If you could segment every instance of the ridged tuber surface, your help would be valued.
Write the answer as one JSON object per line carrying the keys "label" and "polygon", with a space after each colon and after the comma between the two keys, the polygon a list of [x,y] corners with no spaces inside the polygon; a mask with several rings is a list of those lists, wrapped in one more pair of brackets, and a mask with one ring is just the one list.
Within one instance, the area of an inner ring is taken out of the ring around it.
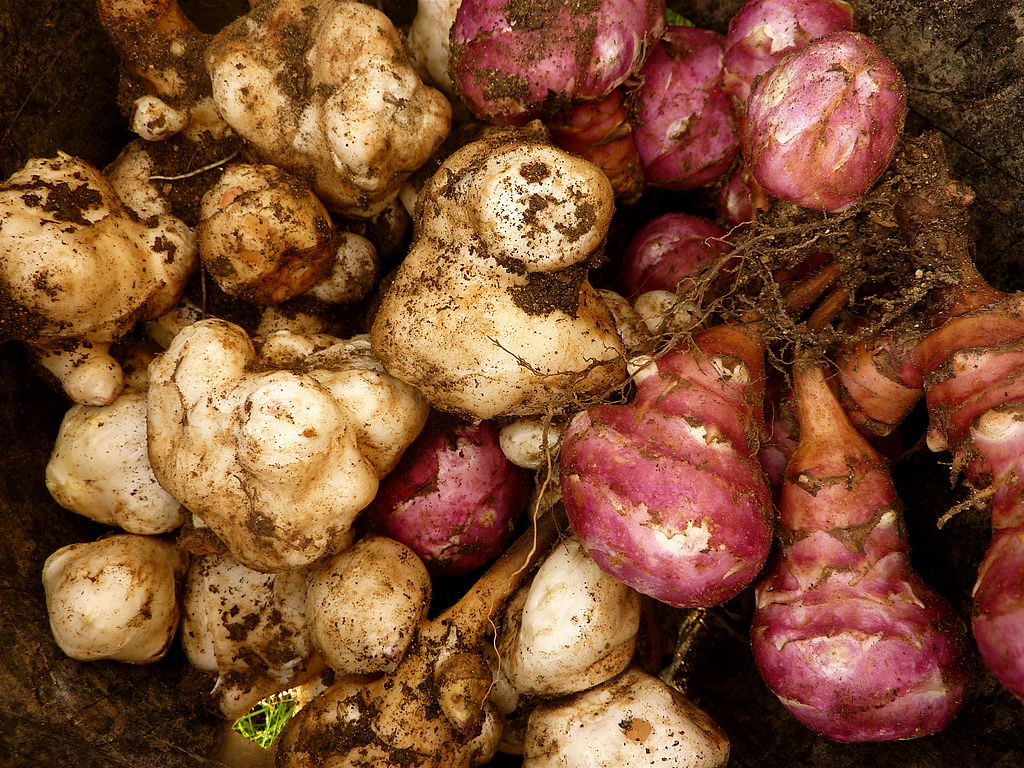
{"label": "ridged tuber surface", "polygon": [[578,414],[568,427],[561,451],[561,486],[571,526],[588,552],[603,569],[643,593],[678,607],[708,606],[726,601],[750,583],[763,565],[771,545],[772,505],[769,491],[755,454],[765,426],[762,408],[764,370],[762,341],[739,324],[724,324],[695,334],[692,349],[684,345],[656,359],[636,375],[637,395],[629,405],[600,405]]}
{"label": "ridged tuber surface", "polygon": [[423,84],[410,62],[402,37],[385,14],[365,4],[343,0],[262,0],[248,13],[219,32],[205,51],[216,110],[247,143],[260,162],[270,163],[310,181],[318,197],[330,210],[354,217],[372,217],[392,203],[405,179],[437,150],[450,128],[451,107],[442,93]]}
{"label": "ridged tuber surface", "polygon": [[794,373],[800,433],[798,448],[788,464],[780,504],[780,558],[772,570],[759,584],[751,637],[755,660],[765,681],[789,711],[804,724],[833,740],[855,742],[913,738],[939,731],[947,725],[962,704],[969,684],[965,626],[954,610],[911,569],[901,510],[885,460],[852,427],[818,367],[798,362]]}

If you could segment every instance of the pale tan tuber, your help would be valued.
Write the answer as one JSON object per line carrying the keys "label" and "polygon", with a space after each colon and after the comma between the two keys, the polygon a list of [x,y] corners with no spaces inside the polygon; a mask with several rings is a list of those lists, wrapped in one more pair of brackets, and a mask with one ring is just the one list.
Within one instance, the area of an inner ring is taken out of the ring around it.
{"label": "pale tan tuber", "polygon": [[110,354],[110,346],[138,322],[159,315],[175,304],[197,262],[194,233],[179,219],[162,213],[141,222],[119,199],[111,185],[96,168],[61,152],[56,158],[32,160],[0,186],[0,287],[3,297],[0,319],[0,338],[19,339],[37,348],[42,364],[58,377],[71,400],[95,406],[110,403],[122,387],[122,369]]}
{"label": "pale tan tuber", "polygon": [[613,208],[613,195],[608,180],[596,166],[553,147],[528,130],[503,129],[455,152],[430,179],[421,195],[413,245],[382,297],[371,331],[374,348],[390,372],[420,389],[435,407],[477,420],[565,409],[577,401],[601,396],[626,378],[621,342],[608,308],[586,278],[586,266],[603,245]]}
{"label": "pale tan tuber", "polygon": [[246,568],[228,555],[210,555],[194,559],[187,578],[182,626],[182,644],[190,663],[197,668],[218,675],[211,694],[221,714],[230,719],[238,718],[267,696],[296,686],[311,679],[321,671],[322,665],[306,630],[306,573],[299,571],[277,574],[265,574]]}
{"label": "pale tan tuber", "polygon": [[96,0],[98,16],[116,49],[130,84],[123,88],[123,92],[132,94],[133,100],[129,123],[132,130],[147,141],[162,141],[180,133],[193,142],[223,139],[231,131],[213,107],[209,78],[202,64],[202,55],[212,36],[200,31],[187,17],[176,0]]}
{"label": "pale tan tuber", "polygon": [[253,156],[309,180],[318,196],[330,210],[357,217],[371,217],[392,203],[406,177],[429,158],[450,130],[451,106],[441,93],[423,84],[409,61],[402,38],[386,15],[362,3],[339,0],[265,0],[220,32],[207,49],[206,61],[217,109],[230,126],[248,142]]}
{"label": "pale tan tuber", "polygon": [[44,563],[42,577],[53,636],[62,651],[70,657],[85,661],[107,659],[139,664],[152,663],[165,655],[177,630],[180,614],[177,592],[187,567],[187,558],[170,543],[159,538],[120,533],[97,541],[68,545],[51,554]]}
{"label": "pale tan tuber", "polygon": [[324,661],[340,675],[364,675],[393,671],[406,651],[426,613],[431,598],[431,582],[426,567],[413,551],[403,544],[382,536],[371,535],[363,538],[350,548],[316,566],[308,576],[307,619],[310,636]]}
{"label": "pale tan tuber", "polygon": [[224,292],[260,304],[279,303],[302,293],[327,276],[333,264],[336,250],[334,228],[327,211],[307,186],[291,174],[269,165],[234,164],[228,167],[202,198],[198,230],[200,256],[208,272]]}
{"label": "pale tan tuber", "polygon": [[524,746],[524,768],[590,768],[594,766],[614,766],[618,768],[643,768],[670,765],[680,768],[722,768],[728,763],[729,740],[710,717],[676,690],[654,677],[634,668],[601,685],[557,702],[538,706],[529,717]]}
{"label": "pale tan tuber", "polygon": [[123,391],[111,404],[104,406],[74,405],[64,416],[46,470],[46,485],[54,499],[63,507],[104,524],[117,526],[130,533],[155,534],[170,532],[184,524],[186,513],[177,500],[161,487],[154,476],[148,457],[146,413],[146,394],[144,390]]}
{"label": "pale tan tuber", "polygon": [[498,635],[498,655],[504,675],[518,693],[530,696],[553,697],[578,692],[597,685],[622,672],[633,658],[640,619],[640,600],[637,592],[603,572],[574,538],[568,538],[556,545],[526,587],[522,587],[510,603]]}
{"label": "pale tan tuber", "polygon": [[220,320],[204,320],[183,329],[151,367],[148,407],[150,458],[157,481],[222,539],[234,557],[252,569],[273,572],[303,567],[352,544],[351,523],[376,494],[379,478],[392,469],[403,451],[424,426],[428,408],[420,396],[407,385],[382,372],[365,342],[327,337],[296,338],[291,333],[276,334],[263,343],[262,357],[242,328]]}

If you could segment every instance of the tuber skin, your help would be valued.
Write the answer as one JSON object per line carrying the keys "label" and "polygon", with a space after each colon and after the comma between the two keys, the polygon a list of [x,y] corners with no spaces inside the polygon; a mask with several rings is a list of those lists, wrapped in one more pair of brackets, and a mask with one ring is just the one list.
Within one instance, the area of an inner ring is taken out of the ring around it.
{"label": "tuber skin", "polygon": [[509,542],[529,497],[532,475],[509,461],[501,450],[498,427],[492,422],[484,421],[474,424],[443,416],[435,416],[405,451],[396,468],[382,481],[376,497],[364,513],[364,520],[371,530],[402,542],[418,555],[432,574],[464,574],[494,560]]}
{"label": "tuber skin", "polygon": [[529,584],[522,587],[510,601],[497,634],[497,659],[504,677],[520,696],[550,698],[574,693],[596,686],[625,670],[633,658],[640,621],[640,598],[637,592],[602,571],[574,537],[559,541],[546,557]]}
{"label": "tuber skin", "polygon": [[925,264],[939,265],[952,275],[948,285],[933,292],[929,299],[929,315],[905,332],[895,328],[850,350],[839,360],[843,400],[858,422],[884,434],[897,424],[924,393],[929,414],[928,447],[935,451],[950,451],[954,473],[962,472],[976,494],[974,501],[989,500],[993,535],[974,586],[973,634],[981,657],[998,680],[1019,698],[1024,698],[1024,650],[1019,642],[1024,632],[1024,583],[1019,577],[1024,550],[1020,543],[1024,526],[1021,499],[1017,415],[1024,398],[1020,389],[1021,342],[1024,337],[1024,295],[999,292],[985,282],[972,262],[967,207],[974,198],[972,190],[950,176],[940,138],[927,136],[908,143],[900,161],[909,165],[907,176],[923,180],[905,190],[895,208],[901,231],[917,259]]}
{"label": "tuber skin", "polygon": [[575,102],[601,99],[636,74],[653,44],[665,30],[665,0],[600,0],[590,3],[560,3],[508,2],[501,0],[462,0],[456,13],[450,40],[451,74],[459,94],[476,117],[487,122],[506,125],[521,125],[529,120],[564,108]]}
{"label": "tuber skin", "polygon": [[137,664],[153,663],[165,655],[176,633],[181,612],[177,597],[188,566],[188,556],[178,551],[172,543],[159,538],[132,534],[117,534],[95,541],[68,545],[52,553],[43,564],[42,577],[53,636],[61,650],[72,658],[85,661],[106,659]]}
{"label": "tuber skin", "polygon": [[256,303],[275,304],[297,296],[327,276],[335,257],[334,228],[328,213],[306,185],[289,173],[268,165],[235,164],[228,167],[201,199],[198,231],[200,255],[208,273],[225,293]]}
{"label": "tuber skin", "polygon": [[807,45],[810,41],[836,31],[855,29],[853,7],[843,0],[747,0],[730,21],[725,41],[724,72],[724,88],[733,97],[738,108],[742,113],[754,82],[787,55]]}
{"label": "tuber skin", "polygon": [[685,190],[706,186],[730,169],[739,152],[739,142],[732,100],[723,89],[723,36],[713,31],[683,26],[672,26],[652,49],[640,72],[642,83],[637,92],[637,125],[634,138],[643,165],[645,182],[648,187]]}
{"label": "tuber skin", "polygon": [[383,536],[366,535],[348,549],[316,565],[309,573],[306,600],[307,627],[312,641],[323,659],[338,675],[370,675],[394,671],[408,648],[418,627],[426,618],[432,591],[429,573],[415,552],[400,542]]}
{"label": "tuber skin", "polygon": [[228,555],[208,555],[194,559],[187,578],[182,626],[182,643],[189,662],[199,669],[216,674],[217,678],[211,694],[217,711],[230,721],[237,719],[266,697],[296,686],[311,679],[322,670],[323,664],[310,639],[306,624],[306,574],[302,571],[274,574],[260,573],[244,566]]}
{"label": "tuber skin", "polygon": [[[213,98],[220,114],[248,144],[252,156],[310,181],[316,194],[329,210],[357,218],[370,218],[386,208],[397,196],[403,181],[432,155],[450,130],[451,106],[442,93],[423,84],[409,60],[401,36],[383,13],[362,3],[345,0],[261,0],[248,13],[220,31],[206,49],[206,66],[212,82]],[[303,41],[303,50],[293,50],[296,39]]]}
{"label": "tuber skin", "polygon": [[677,607],[709,606],[726,601],[750,583],[765,562],[771,543],[772,504],[769,491],[753,452],[764,430],[762,407],[764,367],[762,341],[740,325],[719,325],[694,335],[692,350],[685,347],[662,355],[636,374],[637,397],[628,405],[600,405],[579,413],[569,424],[561,451],[561,486],[571,526],[588,552],[604,570],[640,592]]}
{"label": "tuber skin", "polygon": [[303,567],[352,543],[351,523],[377,492],[379,478],[391,470],[425,423],[428,407],[416,391],[382,371],[364,341],[276,334],[262,342],[260,355],[243,329],[222,320],[200,320],[177,334],[168,349],[150,365],[151,381],[148,398],[149,451],[154,473],[161,485],[214,531],[238,561],[255,570],[273,572]]}
{"label": "tuber skin", "polygon": [[124,390],[111,404],[104,406],[75,405],[65,414],[46,468],[46,485],[54,499],[63,507],[101,523],[116,526],[130,533],[153,535],[173,531],[185,522],[186,512],[174,497],[161,487],[154,476],[148,457],[145,389]]}
{"label": "tuber skin", "polygon": [[129,93],[140,93],[135,97],[129,120],[131,129],[146,141],[162,141],[180,133],[191,141],[199,143],[222,139],[232,132],[213,106],[210,81],[202,63],[202,56],[212,37],[200,31],[188,18],[176,0],[97,0],[97,11],[100,21],[118,52],[120,61],[132,84],[123,89]]}
{"label": "tuber skin", "polygon": [[344,677],[315,698],[291,719],[276,743],[277,768],[365,768],[468,768],[488,761],[496,749],[502,732],[498,713],[487,697],[494,681],[482,651],[496,613],[525,577],[535,559],[544,553],[555,537],[555,524],[550,514],[543,514],[537,521],[536,528],[526,531],[456,604],[431,621],[421,623],[409,650],[395,671],[374,680]]}
{"label": "tuber skin", "polygon": [[801,723],[835,741],[858,742],[914,738],[943,730],[962,705],[969,683],[965,625],[948,604],[911,569],[899,504],[885,460],[854,429],[828,385],[822,368],[798,361],[793,372],[800,431],[799,444],[787,467],[780,503],[780,557],[768,576],[757,584],[752,633],[753,656],[764,679],[783,704]]}
{"label": "tuber skin", "polygon": [[859,201],[888,167],[901,134],[907,110],[905,84],[901,74],[868,37],[854,31],[838,31],[822,37],[786,56],[758,81],[750,95],[741,133],[742,155],[758,183],[772,196],[815,210],[842,211]]}
{"label": "tuber skin", "polygon": [[643,192],[644,180],[642,163],[633,138],[633,122],[626,103],[626,91],[621,86],[602,99],[575,104],[547,121],[552,142],[569,152],[578,155],[599,166],[609,177],[616,199],[627,205],[635,203]]}
{"label": "tuber skin", "polygon": [[622,345],[607,307],[586,279],[585,267],[602,248],[613,209],[613,195],[607,177],[595,166],[555,148],[527,130],[499,129],[453,153],[430,179],[421,193],[413,241],[408,255],[384,291],[370,332],[374,349],[390,373],[420,389],[435,408],[475,420],[565,410],[582,399],[601,397],[626,379]]}
{"label": "tuber skin", "polygon": [[730,248],[727,238],[728,232],[710,219],[683,213],[667,213],[650,220],[634,233],[627,244],[626,250],[619,268],[619,280],[625,296],[634,297],[647,291],[662,290],[685,294],[692,291],[695,284],[691,278],[701,267],[722,257]]}
{"label": "tuber skin", "polygon": [[[695,333],[688,342],[653,359],[634,374],[637,391],[633,402],[623,405],[600,405],[579,413],[570,423],[562,444],[560,485],[572,530],[601,568],[640,592],[677,607],[712,606],[730,599],[751,583],[764,564],[771,545],[773,518],[771,494],[757,458],[757,449],[766,432],[763,407],[765,343],[758,334],[757,321],[724,323]],[[788,301],[790,312],[805,306],[838,275],[836,267],[826,266],[793,290]]]}
{"label": "tuber skin", "polygon": [[106,405],[113,401],[123,386],[122,368],[110,354],[110,345],[122,337],[139,321],[155,317],[175,305],[197,263],[195,234],[180,220],[165,213],[141,222],[119,199],[110,183],[96,168],[81,160],[59,152],[56,158],[33,159],[0,186],[0,338],[21,340],[35,348],[43,365],[59,379],[70,399],[83,405]]}
{"label": "tuber skin", "polygon": [[524,745],[523,768],[589,768],[593,766],[615,766],[619,768],[639,768],[669,765],[685,768],[724,768],[728,762],[730,749],[727,737],[709,716],[672,687],[636,668],[632,668],[599,686],[559,701],[540,705],[530,714]]}

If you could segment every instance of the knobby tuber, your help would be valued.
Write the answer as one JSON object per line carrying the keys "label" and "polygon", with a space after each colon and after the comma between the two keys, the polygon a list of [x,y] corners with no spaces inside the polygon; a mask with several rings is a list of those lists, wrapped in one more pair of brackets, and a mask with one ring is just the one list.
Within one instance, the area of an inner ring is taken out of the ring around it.
{"label": "knobby tuber", "polygon": [[501,731],[500,716],[487,698],[494,680],[483,654],[483,645],[496,613],[525,577],[534,559],[544,553],[556,532],[551,514],[542,514],[535,527],[526,531],[456,604],[431,621],[422,622],[403,660],[393,672],[370,681],[354,677],[342,678],[310,702],[289,722],[276,745],[277,768],[310,768],[317,766],[364,768],[466,768],[488,761],[497,747]]}
{"label": "knobby tuber", "polygon": [[622,672],[632,661],[640,619],[640,598],[635,591],[602,571],[575,539],[570,537],[559,542],[546,557],[528,585],[523,586],[511,599],[497,633],[497,661],[505,678],[519,696],[552,698],[592,688]]}
{"label": "knobby tuber", "polygon": [[53,636],[63,652],[73,658],[85,661],[108,659],[139,664],[153,663],[165,655],[176,633],[181,613],[178,597],[189,559],[170,542],[159,538],[132,534],[117,534],[95,541],[68,545],[51,554],[44,563],[42,577]]}
{"label": "knobby tuber", "polygon": [[374,497],[380,477],[389,472],[426,422],[427,404],[412,388],[382,371],[362,339],[346,342],[331,337],[305,338],[284,332],[269,337],[258,352],[243,329],[216,319],[197,322],[178,333],[166,351],[152,363],[148,403],[149,451],[154,473],[161,485],[213,530],[240,562],[257,570],[271,572],[302,567],[353,543],[352,522]]}
{"label": "knobby tuber", "polygon": [[535,414],[565,409],[580,401],[600,396],[626,379],[621,343],[606,305],[587,280],[586,266],[603,244],[613,209],[613,196],[607,177],[595,166],[555,148],[528,130],[502,129],[464,147],[448,158],[421,191],[413,243],[382,298],[370,331],[375,351],[391,373],[421,390],[436,408],[476,419]]}
{"label": "knobby tuber", "polygon": [[267,696],[297,686],[318,674],[324,665],[309,636],[306,620],[306,573],[299,570],[276,574],[261,573],[246,567],[229,555],[207,555],[194,559],[187,576],[182,625],[182,644],[189,661],[195,668],[216,674],[216,682],[211,693],[216,710],[224,717],[232,720],[238,718]]}
{"label": "knobby tuber", "polygon": [[0,304],[0,338],[24,340],[38,352],[41,363],[59,379],[71,400],[88,405],[109,404],[122,388],[122,370],[110,353],[110,345],[128,332],[138,321],[153,318],[174,306],[197,263],[195,234],[183,221],[165,213],[142,221],[121,202],[110,183],[96,168],[81,160],[59,152],[56,158],[31,160],[0,186],[0,284],[4,300]]}
{"label": "knobby tuber", "polygon": [[366,535],[350,548],[318,564],[309,573],[306,599],[307,624],[312,641],[326,663],[340,676],[377,674],[394,671],[410,644],[429,607],[432,590],[429,573],[417,554],[401,543],[383,536]]}
{"label": "knobby tuber", "polygon": [[126,389],[111,404],[104,406],[74,405],[64,416],[46,470],[46,485],[54,499],[65,508],[105,524],[118,526],[131,534],[163,534],[180,527],[185,520],[186,510],[156,481],[148,456],[145,389]]}
{"label": "knobby tuber", "polygon": [[450,129],[451,109],[448,100],[438,91],[423,84],[409,60],[402,37],[385,14],[365,4],[346,0],[264,0],[217,34],[205,51],[217,111],[247,141],[255,157],[310,181],[317,196],[330,210],[356,217],[371,217],[386,208],[396,197],[404,180],[438,148]]}
{"label": "knobby tuber", "polygon": [[563,700],[538,706],[530,715],[524,746],[524,768],[587,768],[598,765],[622,768],[640,768],[670,764],[682,768],[723,768],[728,762],[730,752],[728,738],[711,718],[676,690],[654,677],[634,668],[596,687]]}

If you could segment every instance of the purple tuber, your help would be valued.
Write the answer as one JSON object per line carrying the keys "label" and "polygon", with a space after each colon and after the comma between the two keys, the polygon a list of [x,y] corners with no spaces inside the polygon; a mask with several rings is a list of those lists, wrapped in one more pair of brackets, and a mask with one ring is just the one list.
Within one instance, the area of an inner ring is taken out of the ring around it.
{"label": "purple tuber", "polygon": [[892,159],[907,110],[904,80],[899,72],[868,37],[857,32],[841,31],[823,37],[784,58],[759,80],[750,95],[741,136],[743,155],[757,181],[773,196],[816,210],[840,211],[856,203],[876,181]]}
{"label": "purple tuber", "polygon": [[598,0],[584,3],[540,2],[533,0],[462,0],[451,33],[451,71],[457,89],[472,112],[482,120],[499,124],[523,124],[529,119],[562,109],[576,101],[600,99],[634,75],[645,59],[650,45],[664,32],[665,0]]}
{"label": "purple tuber", "polygon": [[695,284],[689,278],[702,266],[724,255],[731,248],[726,239],[728,232],[710,219],[682,213],[668,213],[651,220],[634,233],[627,246],[619,271],[619,279],[624,295],[631,297],[650,290],[682,291]]}
{"label": "purple tuber", "polygon": [[652,187],[685,190],[708,185],[729,169],[738,153],[739,145],[732,102],[722,87],[723,36],[713,31],[674,25],[668,29],[658,45],[653,47],[641,71],[642,84],[638,90],[637,124],[635,142],[644,166],[645,182]]}
{"label": "purple tuber", "polygon": [[496,558],[508,542],[529,495],[531,474],[508,460],[501,449],[498,429],[493,422],[484,421],[474,424],[437,414],[403,455],[396,468],[382,480],[376,497],[364,514],[371,529],[403,543],[419,555],[431,572],[450,574],[466,573]]}
{"label": "purple tuber", "polygon": [[852,6],[843,0],[748,0],[730,21],[725,41],[724,76],[724,89],[733,96],[742,113],[755,79],[765,73],[787,55],[807,45],[810,41],[836,31],[855,29]]}
{"label": "purple tuber", "polygon": [[937,732],[946,726],[963,702],[969,680],[966,661],[966,629],[960,617],[911,569],[900,507],[885,460],[854,430],[819,367],[799,363],[793,368],[801,440],[788,465],[781,495],[779,529],[781,552],[773,571],[757,585],[751,641],[755,660],[766,683],[799,721],[834,741],[855,742],[906,739]]}

